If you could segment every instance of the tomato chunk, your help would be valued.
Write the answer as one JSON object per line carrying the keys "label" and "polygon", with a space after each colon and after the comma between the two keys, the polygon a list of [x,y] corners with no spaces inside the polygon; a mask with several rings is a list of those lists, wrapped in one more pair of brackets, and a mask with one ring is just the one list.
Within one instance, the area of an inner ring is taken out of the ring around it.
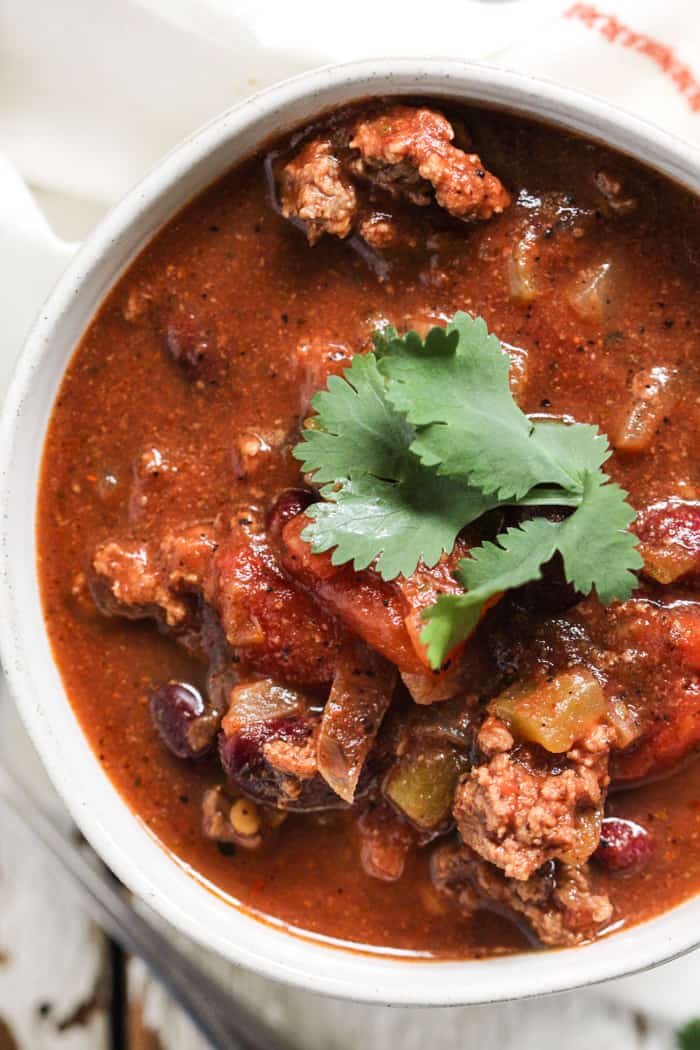
{"label": "tomato chunk", "polygon": [[667,682],[663,705],[654,712],[653,721],[637,745],[613,757],[612,774],[615,780],[635,780],[659,776],[669,772],[691,753],[700,747],[700,669],[700,603],[685,602],[669,607],[664,618],[666,647],[661,653],[667,669]]}
{"label": "tomato chunk", "polygon": [[653,504],[638,515],[636,529],[640,542],[640,552],[644,560],[644,574],[662,584],[668,584],[700,573],[700,501],[689,501],[670,499]]}
{"label": "tomato chunk", "polygon": [[425,665],[415,649],[405,623],[406,612],[405,601],[399,588],[393,583],[386,582],[372,569],[355,572],[350,565],[332,566],[330,552],[313,554],[309,545],[301,537],[301,532],[310,522],[303,513],[287,524],[282,532],[284,568],[301,582],[323,608],[335,615],[353,632],[402,670],[417,673],[425,671]]}
{"label": "tomato chunk", "polygon": [[241,662],[261,672],[280,675],[284,681],[313,684],[328,682],[334,675],[338,657],[345,641],[342,625],[323,611],[306,592],[285,577],[271,549],[261,536],[247,537],[235,534],[228,543],[222,544],[218,552],[214,599],[227,639]]}
{"label": "tomato chunk", "polygon": [[284,568],[303,584],[324,608],[338,617],[347,627],[397,666],[402,672],[432,674],[420,633],[424,624],[420,613],[443,593],[461,593],[462,589],[451,574],[451,565],[468,550],[464,545],[431,570],[421,565],[410,578],[387,582],[371,569],[355,572],[351,565],[333,566],[330,552],[315,555],[301,535],[310,521],[303,513],[285,525],[282,535]]}

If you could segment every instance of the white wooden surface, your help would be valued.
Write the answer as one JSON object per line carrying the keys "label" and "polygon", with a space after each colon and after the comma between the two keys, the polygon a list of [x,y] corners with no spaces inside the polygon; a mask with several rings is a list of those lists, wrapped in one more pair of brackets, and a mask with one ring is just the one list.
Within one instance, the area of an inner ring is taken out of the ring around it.
{"label": "white wooden surface", "polygon": [[[9,1050],[13,1041],[22,1050],[108,1050],[108,1016],[110,981],[107,946],[101,933],[84,914],[77,895],[33,838],[16,820],[0,810],[0,1033],[0,1050]],[[43,797],[51,799],[53,794],[3,689],[0,705],[0,754],[9,754]],[[63,817],[67,835],[71,833],[70,821]]]}
{"label": "white wooden surface", "polygon": [[[207,1050],[189,1022],[135,959],[127,963],[128,1016],[124,1016],[123,1039],[111,1040],[109,991],[112,978],[105,939],[85,915],[76,894],[29,834],[0,811],[0,1050]],[[540,1050],[545,1045],[568,1050],[673,1050],[675,1045],[671,1028],[607,1001],[600,992],[570,994],[544,1000],[503,1006],[425,1010],[378,1007],[344,1003],[284,987],[242,971],[195,947],[169,931],[210,973],[304,1050],[459,1050]],[[0,702],[0,736],[3,754],[10,754],[49,804],[58,805],[12,707],[4,696]]]}

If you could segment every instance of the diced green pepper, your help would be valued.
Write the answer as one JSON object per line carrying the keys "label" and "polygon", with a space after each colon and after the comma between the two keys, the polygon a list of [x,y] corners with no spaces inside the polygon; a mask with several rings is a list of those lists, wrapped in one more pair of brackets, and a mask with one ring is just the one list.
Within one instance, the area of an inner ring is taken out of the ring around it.
{"label": "diced green pepper", "polygon": [[607,702],[601,686],[590,672],[582,668],[571,670],[539,683],[509,689],[492,701],[490,711],[507,723],[517,738],[538,744],[552,753],[566,752],[590,725],[601,719],[606,712]]}

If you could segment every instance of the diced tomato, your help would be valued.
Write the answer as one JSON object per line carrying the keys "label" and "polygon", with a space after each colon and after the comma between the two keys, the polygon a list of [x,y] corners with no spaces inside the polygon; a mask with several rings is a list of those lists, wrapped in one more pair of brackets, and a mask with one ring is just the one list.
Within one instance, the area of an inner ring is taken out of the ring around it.
{"label": "diced tomato", "polygon": [[640,540],[640,551],[644,560],[644,573],[661,584],[668,584],[700,573],[700,501],[686,501],[678,499],[669,499],[654,504],[642,511],[638,516],[635,528]]}
{"label": "diced tomato", "polygon": [[462,589],[450,572],[458,557],[467,553],[467,547],[461,544],[449,559],[445,559],[432,569],[421,565],[410,578],[386,582],[372,569],[355,572],[350,565],[332,566],[330,552],[315,555],[300,535],[309,522],[305,515],[300,515],[285,526],[283,531],[284,567],[304,584],[324,607],[340,618],[347,627],[392,662],[402,671],[415,674],[432,674],[425,649],[420,637],[424,622],[421,617],[422,610],[435,602],[440,594],[461,593]]}
{"label": "diced tomato", "polygon": [[310,544],[303,539],[301,534],[310,523],[310,519],[303,513],[299,513],[282,527],[283,557],[283,565],[291,575],[303,578],[307,576],[320,580],[325,580],[336,576],[344,570],[344,566],[333,566],[331,558],[331,550],[318,554],[313,553]]}
{"label": "diced tomato", "polygon": [[370,569],[355,573],[351,565],[332,566],[330,553],[313,554],[308,544],[301,539],[301,533],[308,524],[308,519],[303,515],[284,526],[282,537],[284,551],[282,560],[285,569],[300,581],[304,586],[325,609],[339,618],[348,628],[401,669],[420,674],[425,669],[413,646],[405,624],[406,608],[402,593],[395,584],[383,581],[379,575]]}
{"label": "diced tomato", "polygon": [[634,780],[658,776],[671,771],[694,750],[700,748],[700,680],[696,674],[700,669],[700,603],[680,602],[668,607],[658,621],[663,627],[666,643],[665,649],[659,648],[659,656],[667,667],[668,681],[663,707],[656,711],[651,725],[638,744],[614,757],[612,764],[613,780]]}
{"label": "diced tomato", "polygon": [[[426,647],[421,640],[421,634],[425,624],[422,614],[423,610],[433,605],[441,594],[456,594],[463,593],[463,589],[452,574],[460,557],[464,557],[467,552],[467,546],[458,542],[454,551],[449,558],[444,558],[430,570],[421,562],[414,573],[408,578],[399,578],[396,582],[405,600],[408,610],[405,620],[405,625],[415,651],[426,668],[430,668]],[[445,662],[451,661],[463,647],[461,643],[448,656]]]}
{"label": "diced tomato", "polygon": [[674,693],[668,697],[668,705],[662,716],[657,719],[638,745],[630,750],[614,756],[611,765],[612,781],[632,781],[659,776],[671,771],[695,749],[700,748],[700,682],[691,682],[686,685],[680,679],[675,682]]}
{"label": "diced tomato", "polygon": [[242,541],[239,535],[221,545],[217,558],[217,592],[213,597],[229,642],[241,660],[256,670],[279,675],[285,680],[306,684],[318,684],[332,680],[337,658],[346,637],[342,625],[325,613],[304,590],[290,582],[282,572],[271,550],[260,536]]}
{"label": "diced tomato", "polygon": [[695,670],[700,672],[700,603],[679,603],[674,609],[674,617],[673,638],[676,646],[684,662]]}

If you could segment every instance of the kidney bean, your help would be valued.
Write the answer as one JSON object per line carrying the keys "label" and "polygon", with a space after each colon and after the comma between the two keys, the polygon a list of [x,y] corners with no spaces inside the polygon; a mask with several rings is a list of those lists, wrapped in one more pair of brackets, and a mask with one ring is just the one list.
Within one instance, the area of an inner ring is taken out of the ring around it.
{"label": "kidney bean", "polygon": [[159,737],[168,750],[178,758],[195,759],[204,754],[211,747],[217,723],[212,723],[213,716],[198,690],[188,683],[170,682],[161,685],[155,690],[150,699],[150,715]]}
{"label": "kidney bean", "polygon": [[216,327],[209,323],[208,319],[195,313],[185,304],[181,304],[163,320],[163,338],[165,347],[168,353],[187,379],[216,385],[226,377],[228,365],[228,349],[220,344]]}
{"label": "kidney bean", "polygon": [[645,865],[650,859],[652,851],[652,839],[650,833],[641,825],[631,820],[613,817],[603,819],[599,846],[594,855],[599,862],[611,871],[630,873]]}
{"label": "kidney bean", "polygon": [[[265,805],[275,806],[292,811],[307,811],[343,808],[347,805],[332,790],[318,773],[303,779],[291,778],[283,771],[276,769],[265,757],[264,746],[268,741],[279,740],[302,744],[309,736],[313,727],[312,720],[304,716],[294,717],[283,716],[272,720],[250,723],[231,735],[219,733],[219,754],[222,766],[231,784],[251,798]],[[294,783],[294,791],[284,790]]]}
{"label": "kidney bean", "polygon": [[308,507],[314,500],[314,494],[308,490],[296,488],[291,488],[282,492],[268,510],[266,518],[266,526],[268,533],[278,539],[285,525]]}

